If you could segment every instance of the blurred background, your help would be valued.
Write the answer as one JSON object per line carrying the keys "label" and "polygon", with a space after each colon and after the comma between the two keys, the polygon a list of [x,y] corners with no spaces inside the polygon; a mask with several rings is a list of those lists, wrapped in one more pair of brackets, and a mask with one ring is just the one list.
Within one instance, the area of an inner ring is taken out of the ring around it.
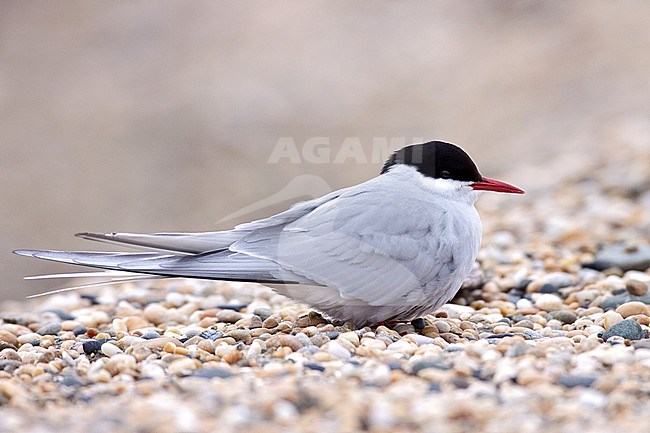
{"label": "blurred background", "polygon": [[[569,150],[588,156],[606,143],[603,138],[615,125],[644,123],[650,116],[650,2],[590,0],[560,1],[354,1],[267,2],[259,1],[54,1],[2,0],[0,8],[0,299],[17,299],[57,284],[21,281],[24,275],[70,271],[74,268],[13,256],[14,248],[111,249],[72,237],[78,231],[200,231],[217,229],[282,210],[292,201],[362,182],[380,171],[377,149],[394,149],[418,139],[442,139],[460,144],[472,155],[485,175],[501,176],[525,189],[534,187],[535,177],[517,178],[531,166],[540,177],[553,177],[546,164]],[[320,137],[317,148],[320,157],[314,159],[313,137]]]}

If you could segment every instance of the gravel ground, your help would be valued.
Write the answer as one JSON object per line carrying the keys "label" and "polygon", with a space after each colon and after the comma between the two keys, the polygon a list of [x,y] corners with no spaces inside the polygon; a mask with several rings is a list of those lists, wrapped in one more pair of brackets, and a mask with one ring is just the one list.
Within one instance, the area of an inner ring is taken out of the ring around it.
{"label": "gravel ground", "polygon": [[173,280],[124,284],[47,297],[35,303],[5,304],[0,315],[0,430],[18,432],[111,432],[117,430],[147,432],[326,432],[484,431],[489,432],[646,432],[650,417],[650,271],[650,143],[630,138],[626,128],[609,135],[591,156],[566,154],[542,168],[522,167],[504,178],[529,189],[526,197],[487,196],[478,203],[485,225],[484,245],[475,271],[455,300],[435,314],[410,323],[359,329],[334,323],[260,285]]}

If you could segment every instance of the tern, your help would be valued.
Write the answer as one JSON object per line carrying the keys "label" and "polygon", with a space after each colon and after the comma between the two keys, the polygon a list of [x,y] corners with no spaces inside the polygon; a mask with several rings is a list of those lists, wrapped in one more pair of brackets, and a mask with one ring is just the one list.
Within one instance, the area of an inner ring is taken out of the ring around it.
{"label": "tern", "polygon": [[130,245],[156,251],[142,252],[73,252],[46,250],[15,250],[20,255],[112,271],[135,273],[137,278],[154,276],[192,278],[261,283],[290,298],[308,305],[334,319],[358,326],[412,320],[433,312],[452,299],[472,269],[481,244],[482,228],[480,217],[474,205],[481,191],[521,194],[525,191],[507,183],[482,176],[470,156],[458,146],[440,140],[406,146],[391,155],[378,176],[358,185],[335,191],[316,199],[295,204],[288,210],[267,218],[239,225],[232,230],[211,232],[134,234],[130,233],[80,233],[76,235],[86,239]]}

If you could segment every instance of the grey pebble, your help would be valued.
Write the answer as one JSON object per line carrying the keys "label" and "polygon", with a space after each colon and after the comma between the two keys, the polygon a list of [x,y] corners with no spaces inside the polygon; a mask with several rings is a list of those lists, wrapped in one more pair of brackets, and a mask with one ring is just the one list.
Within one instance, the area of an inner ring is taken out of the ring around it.
{"label": "grey pebble", "polygon": [[421,330],[425,328],[426,324],[425,320],[423,318],[419,318],[411,321],[411,323],[416,330]]}
{"label": "grey pebble", "polygon": [[62,378],[60,382],[61,385],[65,386],[78,387],[83,386],[86,384],[75,374],[65,374]]}
{"label": "grey pebble", "polygon": [[541,339],[542,337],[538,332],[531,330],[525,330],[527,331],[523,331],[521,334],[525,339],[526,340],[534,340]]}
{"label": "grey pebble", "polygon": [[334,340],[340,335],[339,331],[334,330],[332,331],[326,332],[324,335],[329,338],[329,339]]}
{"label": "grey pebble", "polygon": [[441,360],[423,360],[415,363],[411,368],[412,374],[416,374],[420,371],[429,368],[434,368],[440,370],[448,370],[452,367],[449,366]]}
{"label": "grey pebble", "polygon": [[601,338],[606,341],[610,338],[614,336],[619,336],[629,340],[638,340],[642,339],[646,337],[645,332],[639,324],[634,321],[630,319],[626,319],[616,324],[601,334]]}
{"label": "grey pebble", "polygon": [[256,308],[253,312],[254,315],[256,315],[263,321],[265,320],[273,314],[273,312],[270,308],[260,307],[261,308]]}
{"label": "grey pebble", "polygon": [[616,309],[621,305],[628,302],[635,301],[641,302],[647,304],[645,305],[650,305],[650,293],[642,296],[633,296],[626,290],[620,293],[605,299],[601,304],[601,308],[602,308],[606,311]]}
{"label": "grey pebble", "polygon": [[547,314],[547,318],[554,319],[558,320],[564,324],[571,324],[576,321],[578,317],[577,313],[573,311],[561,310],[557,310]]}
{"label": "grey pebble", "polygon": [[76,318],[70,314],[69,314],[58,309],[50,309],[45,311],[45,312],[54,313],[61,320],[73,320]]}
{"label": "grey pebble", "polygon": [[490,340],[499,340],[506,337],[511,337],[515,335],[514,333],[503,333],[501,334],[490,334],[484,337],[483,338],[489,341]]}
{"label": "grey pebble", "polygon": [[76,327],[72,331],[74,335],[77,336],[85,334],[88,330],[85,326],[81,325]]}
{"label": "grey pebble", "polygon": [[146,331],[146,332],[142,334],[141,338],[145,339],[146,340],[150,340],[160,338],[161,336],[158,332],[154,331]]}
{"label": "grey pebble", "polygon": [[296,336],[297,340],[301,343],[302,346],[309,346],[313,345],[313,344],[310,339],[306,334],[303,333],[300,333],[296,334]]}
{"label": "grey pebble", "polygon": [[644,271],[650,267],[650,245],[637,245],[632,248],[623,244],[607,245],[597,252],[594,262],[583,265],[586,267],[600,271],[615,267],[622,269],[624,271],[633,270]]}
{"label": "grey pebble", "polygon": [[323,372],[325,371],[325,367],[319,364],[313,363],[305,363],[304,366],[305,368],[316,371]]}
{"label": "grey pebble", "polygon": [[559,287],[553,284],[546,283],[539,289],[539,293],[558,293],[559,291]]}
{"label": "grey pebble", "polygon": [[86,355],[90,355],[95,354],[101,351],[101,346],[108,341],[110,340],[106,339],[100,339],[98,340],[88,340],[83,342],[82,345],[83,350]]}
{"label": "grey pebble", "polygon": [[192,376],[202,378],[212,379],[213,378],[229,378],[235,375],[227,370],[216,368],[202,368],[195,371]]}
{"label": "grey pebble", "polygon": [[22,362],[15,360],[0,360],[0,371],[5,371],[9,373],[13,372],[16,369],[21,366]]}
{"label": "grey pebble", "polygon": [[508,348],[508,349],[505,354],[505,356],[511,358],[515,358],[519,357],[523,355],[528,351],[528,346],[525,344],[521,343],[517,343]]}
{"label": "grey pebble", "polygon": [[319,347],[331,340],[325,335],[321,333],[319,333],[309,338],[310,342],[317,347]]}
{"label": "grey pebble", "polygon": [[199,334],[199,337],[210,340],[214,341],[224,336],[223,332],[211,329],[207,329]]}
{"label": "grey pebble", "polygon": [[247,307],[245,306],[247,305],[239,304],[228,304],[224,305],[218,305],[215,307],[224,310],[231,310],[239,312],[241,310]]}
{"label": "grey pebble", "polygon": [[60,322],[52,322],[45,325],[37,330],[37,334],[44,336],[45,335],[57,335],[61,330],[62,326]]}
{"label": "grey pebble", "polygon": [[590,387],[594,383],[597,378],[595,375],[565,375],[560,378],[557,383],[558,384],[568,388],[583,387]]}

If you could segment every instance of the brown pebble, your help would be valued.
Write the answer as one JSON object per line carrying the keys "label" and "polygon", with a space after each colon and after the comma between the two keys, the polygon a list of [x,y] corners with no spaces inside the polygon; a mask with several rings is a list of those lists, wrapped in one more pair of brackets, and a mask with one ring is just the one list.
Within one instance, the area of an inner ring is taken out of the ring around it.
{"label": "brown pebble", "polygon": [[210,328],[214,326],[215,324],[219,323],[218,319],[215,318],[217,317],[206,317],[202,319],[197,323],[198,328],[199,327],[204,328]]}
{"label": "brown pebble", "polygon": [[616,310],[617,314],[618,313],[624,318],[635,315],[649,315],[649,310],[647,305],[641,302],[636,301],[632,301],[622,304]]}
{"label": "brown pebble", "polygon": [[591,316],[589,315],[596,314],[601,314],[603,313],[603,309],[599,307],[590,307],[588,308],[583,310],[577,315],[580,317]]}
{"label": "brown pebble", "polygon": [[243,318],[243,315],[237,311],[225,309],[220,311],[216,314],[216,318],[219,322],[228,323],[235,323]]}
{"label": "brown pebble", "polygon": [[224,361],[231,365],[237,362],[241,359],[242,359],[242,354],[241,352],[236,350],[223,356],[222,359]]}
{"label": "brown pebble", "polygon": [[634,296],[642,296],[648,294],[648,283],[636,280],[629,280],[626,284],[626,288],[629,293]]}
{"label": "brown pebble", "polygon": [[139,329],[146,328],[152,326],[150,322],[144,318],[139,316],[128,316],[123,319],[126,326],[129,332]]}
{"label": "brown pebble", "polygon": [[253,329],[261,328],[263,325],[263,323],[259,317],[255,315],[253,315],[249,317],[245,317],[235,323],[235,326],[244,328]]}
{"label": "brown pebble", "polygon": [[9,332],[4,330],[0,330],[0,341],[8,343],[13,346],[17,347],[21,346],[16,336],[13,334]]}
{"label": "brown pebble", "polygon": [[248,344],[252,338],[250,334],[250,331],[245,329],[235,329],[226,333],[226,336],[231,338],[237,341],[243,341],[247,343]]}
{"label": "brown pebble", "polygon": [[274,317],[274,315],[273,315],[264,320],[263,323],[263,328],[270,329],[277,327],[279,323],[277,319],[278,319],[278,317]]}
{"label": "brown pebble", "polygon": [[163,350],[164,351],[168,353],[175,353],[175,350],[177,347],[174,343],[170,342],[168,342],[164,345]]}
{"label": "brown pebble", "polygon": [[266,345],[267,349],[275,349],[279,347],[288,347],[294,352],[303,347],[299,340],[296,336],[283,334],[279,334],[273,336],[266,341]]}

